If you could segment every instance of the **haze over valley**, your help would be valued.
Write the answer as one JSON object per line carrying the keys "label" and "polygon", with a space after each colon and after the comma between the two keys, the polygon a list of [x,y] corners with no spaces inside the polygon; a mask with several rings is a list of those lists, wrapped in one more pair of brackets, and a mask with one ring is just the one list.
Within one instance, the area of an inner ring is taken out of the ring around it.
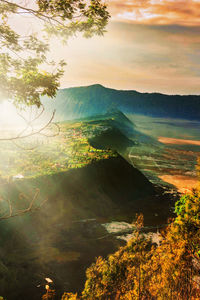
{"label": "haze over valley", "polygon": [[0,300],[200,300],[200,84],[200,23],[199,18],[200,0],[34,0],[0,0]]}
{"label": "haze over valley", "polygon": [[[3,295],[8,295],[9,299],[26,299],[31,292],[31,299],[38,299],[44,291],[44,278],[49,277],[53,279],[58,295],[62,295],[64,291],[81,291],[85,280],[85,271],[97,255],[105,256],[109,253],[115,251],[134,230],[131,224],[136,213],[143,213],[145,222],[144,231],[154,232],[165,225],[169,217],[173,216],[173,207],[179,193],[191,191],[197,184],[196,164],[200,145],[200,122],[198,121],[200,101],[198,96],[176,96],[141,94],[134,91],[119,91],[106,88],[100,85],[87,86],[60,90],[55,100],[44,99],[45,119],[48,119],[54,109],[56,110],[55,119],[57,125],[49,128],[44,135],[24,139],[20,146],[4,140],[1,152],[1,198],[4,204],[5,214],[8,209],[8,203],[4,202],[9,197],[15,213],[27,206],[31,198],[35,199],[34,206],[40,208],[35,213],[12,219],[6,219],[1,222],[2,232],[1,240],[5,245],[2,255],[1,275],[1,287]],[[7,283],[11,274],[16,278],[12,288]],[[5,257],[3,253],[8,252],[15,246],[15,251]],[[189,100],[191,104],[189,111],[186,107]],[[23,279],[23,289],[19,288]]]}

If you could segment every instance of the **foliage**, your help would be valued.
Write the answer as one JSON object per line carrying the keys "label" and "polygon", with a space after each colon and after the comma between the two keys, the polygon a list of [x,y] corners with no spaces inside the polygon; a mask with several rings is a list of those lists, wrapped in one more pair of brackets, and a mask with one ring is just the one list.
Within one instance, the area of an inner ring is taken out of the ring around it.
{"label": "foliage", "polygon": [[175,211],[177,216],[162,233],[162,241],[156,246],[151,244],[150,240],[141,234],[142,218],[140,215],[135,222],[136,227],[136,231],[134,236],[125,247],[121,247],[117,252],[104,259],[100,256],[93,265],[86,272],[87,279],[83,293],[78,299],[138,299],[142,300],[155,299],[161,300],[165,299],[178,300],[196,300],[200,298],[200,288],[198,281],[200,270],[199,248],[200,242],[199,214],[200,210],[200,192],[194,190],[192,194],[182,196],[176,204]]}
{"label": "foliage", "polygon": [[46,295],[45,293],[42,297],[42,300],[54,300],[55,298],[55,294],[56,296],[55,291],[56,290],[49,289],[48,285],[46,288],[47,290]]}
{"label": "foliage", "polygon": [[[41,106],[40,96],[45,95],[50,97],[54,97],[59,86],[59,79],[63,73],[64,61],[60,61],[56,67],[54,61],[48,61],[47,56],[49,49],[49,38],[53,35],[59,35],[65,43],[70,36],[75,36],[78,32],[82,33],[84,37],[90,37],[96,34],[103,35],[110,14],[106,11],[106,5],[102,4],[100,0],[92,0],[88,1],[84,0],[38,0],[32,1],[31,6],[29,1],[19,1],[0,0],[0,72],[0,93],[3,98],[12,99],[16,106],[31,105]],[[18,16],[23,23],[23,15],[29,16],[31,23],[35,18],[38,23],[42,33],[42,37],[38,37],[36,33],[25,35],[18,33],[12,24]],[[56,71],[47,71],[50,65]],[[46,64],[45,70],[42,69]]]}
{"label": "foliage", "polygon": [[19,180],[20,178],[25,178],[36,177],[40,175],[51,174],[67,171],[71,169],[84,167],[92,162],[101,160],[102,159],[108,159],[117,155],[114,151],[108,150],[102,150],[96,149],[89,144],[88,139],[89,134],[95,135],[100,130],[96,124],[88,124],[84,122],[72,122],[59,123],[60,130],[58,135],[53,136],[54,130],[48,130],[47,135],[42,137],[38,137],[38,147],[28,150],[22,146],[24,145],[21,141],[20,148],[9,141],[2,142],[2,147],[0,150],[1,161],[0,162],[0,184],[4,182],[9,178],[15,180]]}
{"label": "foliage", "polygon": [[69,293],[64,293],[61,300],[77,300],[78,298],[77,294]]}
{"label": "foliage", "polygon": [[89,268],[86,273],[87,279],[83,293],[82,299],[114,299],[120,296],[123,300],[128,295],[137,299],[140,297],[145,297],[148,295],[148,291],[146,289],[146,273],[144,261],[148,260],[149,253],[148,251],[149,241],[144,238],[144,236],[140,236],[136,234],[136,236],[128,243],[126,247],[122,248],[114,254],[109,256],[108,259],[102,259],[101,257],[97,259],[96,263]]}
{"label": "foliage", "polygon": [[200,252],[200,191],[198,190],[193,190],[193,193],[182,196],[180,200],[176,203],[175,210],[177,216],[174,223],[178,232],[184,239],[188,241],[188,245],[192,255],[199,258]]}

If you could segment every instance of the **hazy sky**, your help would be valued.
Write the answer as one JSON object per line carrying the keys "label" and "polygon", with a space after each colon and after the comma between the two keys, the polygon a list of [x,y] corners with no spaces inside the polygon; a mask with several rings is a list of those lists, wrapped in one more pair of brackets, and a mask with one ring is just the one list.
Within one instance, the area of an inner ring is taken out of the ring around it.
{"label": "hazy sky", "polygon": [[85,85],[99,83],[109,87],[120,89],[132,89],[149,92],[156,91],[173,94],[175,93],[184,94],[200,94],[200,0],[107,0],[108,7],[112,17],[107,28],[107,32],[104,37],[97,37],[90,39],[77,38],[69,41],[68,45],[63,47],[56,41],[52,44],[53,57],[65,59],[68,64],[62,82],[61,86],[65,87]]}
{"label": "hazy sky", "polygon": [[172,94],[176,93],[187,94],[200,94],[200,1],[194,0],[150,0],[109,0],[107,2],[112,18],[107,29],[108,31],[103,37],[86,40],[80,38],[71,40],[67,47],[57,49],[57,55],[65,58],[68,63],[65,75],[62,81],[62,87],[85,85],[96,83],[100,83],[106,86],[123,89],[135,89],[141,91],[158,91]]}

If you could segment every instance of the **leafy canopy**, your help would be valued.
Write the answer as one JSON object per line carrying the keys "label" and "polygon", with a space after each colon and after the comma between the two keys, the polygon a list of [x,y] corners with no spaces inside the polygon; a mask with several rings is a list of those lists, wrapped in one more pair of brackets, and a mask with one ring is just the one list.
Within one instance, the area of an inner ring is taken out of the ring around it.
{"label": "leafy canopy", "polygon": [[116,252],[105,258],[100,257],[87,269],[86,274],[87,279],[85,283],[85,287],[81,295],[69,293],[64,293],[61,300],[109,299],[115,299],[126,300],[130,299],[151,300],[157,299],[160,300],[167,299],[180,300],[200,300],[200,294],[199,278],[200,270],[200,190],[194,190],[193,193],[182,196],[176,204],[175,208],[176,218],[161,232],[159,245],[153,245],[147,235],[142,234],[141,230],[142,226],[142,219],[140,215],[135,222],[136,231],[132,239],[128,242],[126,246],[122,247]]}
{"label": "leafy canopy", "polygon": [[[49,48],[49,40],[52,35],[59,35],[65,43],[69,37],[76,36],[77,33],[82,33],[84,37],[88,38],[94,35],[103,35],[109,18],[109,14],[105,5],[99,0],[41,0],[23,1],[13,0],[15,1],[0,0],[0,96],[11,100],[17,106],[26,106],[35,105],[40,108],[40,96],[46,95],[50,97],[54,97],[59,86],[59,80],[63,73],[64,61],[60,61],[55,68],[55,62],[47,60],[47,55]],[[43,37],[41,40],[36,33],[23,36],[18,33],[12,24],[16,16],[23,20],[23,16],[30,17],[31,23],[36,18],[42,27]],[[54,67],[53,71],[42,70],[43,65]]]}

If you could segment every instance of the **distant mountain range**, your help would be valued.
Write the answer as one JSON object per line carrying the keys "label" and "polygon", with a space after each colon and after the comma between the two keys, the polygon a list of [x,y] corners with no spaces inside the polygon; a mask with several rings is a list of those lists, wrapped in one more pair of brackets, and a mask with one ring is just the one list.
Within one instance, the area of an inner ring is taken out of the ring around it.
{"label": "distant mountain range", "polygon": [[192,120],[200,120],[200,96],[188,95],[189,96],[172,95],[168,95],[157,93],[141,93],[133,90],[131,91],[110,89],[98,84],[84,87],[78,87],[63,89],[59,90],[55,100],[44,98],[43,102],[48,110],[56,109],[56,118],[60,121],[86,117],[99,114],[104,114],[113,111],[119,110],[125,113],[129,113],[142,114],[155,117],[178,118]]}

